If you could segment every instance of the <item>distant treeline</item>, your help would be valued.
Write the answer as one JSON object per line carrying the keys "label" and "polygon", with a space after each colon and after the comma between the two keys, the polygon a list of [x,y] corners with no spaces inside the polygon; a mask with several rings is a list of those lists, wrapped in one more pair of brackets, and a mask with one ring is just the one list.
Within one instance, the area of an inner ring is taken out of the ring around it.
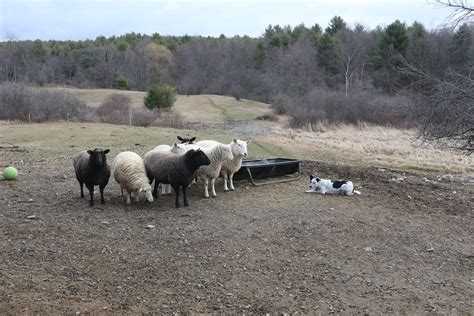
{"label": "distant treeline", "polygon": [[[294,27],[268,26],[260,37],[254,38],[246,36],[240,37],[163,36],[157,33],[150,35],[131,33],[117,37],[98,37],[94,40],[76,41],[9,41],[0,43],[0,81],[23,82],[38,85],[53,84],[92,88],[116,88],[146,91],[156,83],[167,83],[175,86],[180,94],[196,94],[211,93],[258,100],[272,103],[282,111],[288,111],[295,114],[295,124],[305,124],[308,117],[331,121],[345,121],[364,120],[397,124],[401,121],[413,118],[414,114],[409,111],[410,102],[400,96],[413,86],[414,80],[407,72],[399,71],[404,64],[413,65],[442,80],[452,71],[461,73],[472,71],[474,63],[474,26],[467,24],[460,25],[456,30],[446,29],[427,30],[422,24],[416,22],[408,26],[398,20],[387,26],[370,30],[359,24],[350,28],[343,19],[335,16],[324,30],[317,24],[309,28],[302,24]],[[364,108],[356,110],[345,104],[351,99]],[[338,115],[336,106],[346,110],[345,114]],[[357,116],[364,112],[367,118]],[[296,119],[299,114],[304,121]]]}

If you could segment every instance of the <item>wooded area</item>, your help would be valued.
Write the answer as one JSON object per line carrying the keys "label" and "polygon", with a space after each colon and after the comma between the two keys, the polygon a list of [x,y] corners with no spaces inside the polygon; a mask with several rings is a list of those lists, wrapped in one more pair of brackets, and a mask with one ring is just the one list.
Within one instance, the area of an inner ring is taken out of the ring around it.
{"label": "wooded area", "polygon": [[[413,126],[427,117],[424,113],[432,105],[420,96],[433,94],[433,88],[426,89],[427,84],[462,79],[472,84],[474,60],[474,25],[468,23],[460,24],[455,28],[428,30],[421,24],[416,22],[408,26],[397,20],[384,28],[380,27],[370,30],[359,24],[351,28],[341,17],[335,16],[324,30],[318,24],[308,27],[302,24],[294,27],[289,26],[269,25],[260,37],[239,36],[228,38],[223,35],[217,38],[194,36],[163,36],[157,33],[150,35],[131,33],[116,37],[98,37],[94,40],[76,41],[9,41],[0,43],[0,82],[21,82],[36,85],[69,85],[86,88],[113,88],[146,91],[159,82],[175,86],[179,94],[217,94],[257,100],[273,104],[277,111],[290,113],[293,126],[303,126],[322,121],[333,123],[355,123],[362,121],[378,124],[406,127]],[[466,91],[463,111],[468,112],[467,131],[471,138],[474,119],[472,113],[472,91]],[[430,75],[421,78],[421,73]]]}

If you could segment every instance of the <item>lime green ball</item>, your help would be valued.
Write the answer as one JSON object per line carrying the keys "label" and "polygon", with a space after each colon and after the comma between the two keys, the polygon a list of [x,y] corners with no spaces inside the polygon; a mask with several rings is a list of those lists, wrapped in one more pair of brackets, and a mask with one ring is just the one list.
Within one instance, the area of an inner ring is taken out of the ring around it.
{"label": "lime green ball", "polygon": [[18,175],[18,170],[15,168],[10,166],[10,167],[5,168],[3,171],[3,175],[6,180],[16,180],[16,179]]}

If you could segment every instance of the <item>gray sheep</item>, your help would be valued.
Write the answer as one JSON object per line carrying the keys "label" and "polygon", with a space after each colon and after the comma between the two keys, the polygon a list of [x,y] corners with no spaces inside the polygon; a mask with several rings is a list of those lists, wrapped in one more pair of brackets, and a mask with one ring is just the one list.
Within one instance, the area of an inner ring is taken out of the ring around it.
{"label": "gray sheep", "polygon": [[175,193],[175,200],[176,208],[179,208],[179,198],[180,186],[183,191],[183,198],[184,206],[189,206],[187,198],[187,189],[194,178],[197,169],[201,166],[210,164],[210,160],[202,150],[191,150],[181,155],[172,155],[153,160],[153,153],[150,159],[151,163],[146,165],[148,177],[155,179],[155,188],[160,183],[171,185]]}
{"label": "gray sheep", "polygon": [[85,184],[89,191],[90,195],[90,206],[94,205],[93,195],[94,193],[94,186],[99,185],[101,197],[101,203],[105,204],[104,195],[104,189],[107,185],[110,177],[110,168],[107,163],[106,154],[109,153],[109,149],[104,150],[97,148],[96,149],[79,152],[73,159],[73,163],[75,171],[76,177],[80,185],[81,194],[81,198],[84,198],[83,188],[83,184]]}

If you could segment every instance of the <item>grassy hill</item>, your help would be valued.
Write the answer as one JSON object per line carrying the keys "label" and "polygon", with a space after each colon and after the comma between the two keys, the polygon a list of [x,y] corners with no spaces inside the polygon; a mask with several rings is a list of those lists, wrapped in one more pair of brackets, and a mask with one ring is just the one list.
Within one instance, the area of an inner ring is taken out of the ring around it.
{"label": "grassy hill", "polygon": [[[182,115],[185,120],[189,122],[218,123],[222,123],[226,120],[253,120],[258,116],[270,112],[270,105],[264,103],[243,99],[239,101],[232,97],[213,95],[179,95],[173,109]],[[65,87],[48,87],[40,89],[48,89],[54,91],[58,91],[67,92],[76,95],[86,102],[89,106],[96,107],[100,105],[109,95],[116,94],[126,95],[131,98],[133,107],[144,107],[143,101],[146,95],[146,92],[132,91],[127,91],[111,89],[80,89]]]}
{"label": "grassy hill", "polygon": [[[245,139],[251,138],[253,143],[249,148],[251,158],[270,157],[285,157],[334,162],[363,166],[372,165],[407,170],[418,170],[474,174],[474,157],[466,157],[426,145],[422,146],[416,139],[416,131],[366,125],[357,126],[339,125],[328,126],[321,125],[318,131],[293,130],[280,126],[276,123],[256,121],[254,117],[270,112],[270,105],[248,100],[238,101],[231,97],[212,95],[192,95],[190,96],[178,96],[174,108],[187,122],[204,123],[204,128],[194,125],[198,130],[191,130],[160,128],[144,128],[102,124],[68,124],[64,123],[46,124],[8,124],[0,127],[0,146],[12,144],[28,149],[38,149],[39,156],[52,157],[59,155],[71,155],[79,149],[94,146],[106,146],[118,150],[132,150],[140,152],[162,143],[170,144],[176,141],[176,135],[192,135],[202,139],[214,139],[228,144],[233,136]],[[49,87],[44,89],[69,92],[78,96],[91,106],[99,106],[107,96],[115,93],[129,95],[134,106],[139,107],[143,106],[144,92],[113,90],[115,89],[79,89],[60,87]],[[221,124],[227,120],[246,120],[256,125],[261,124],[271,127],[270,132],[256,134],[250,129],[246,131],[235,129],[224,131]],[[211,131],[205,128],[207,124],[215,124],[220,127]]]}

